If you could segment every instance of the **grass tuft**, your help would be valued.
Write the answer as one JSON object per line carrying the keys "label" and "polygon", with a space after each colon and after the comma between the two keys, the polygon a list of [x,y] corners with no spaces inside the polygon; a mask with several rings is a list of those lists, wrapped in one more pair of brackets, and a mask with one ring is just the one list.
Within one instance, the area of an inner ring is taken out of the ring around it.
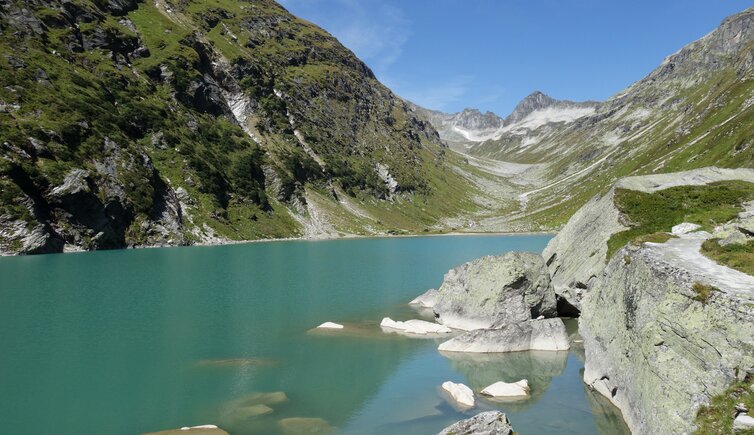
{"label": "grass tuft", "polygon": [[692,290],[697,294],[692,299],[695,301],[701,302],[704,306],[708,302],[714,292],[718,292],[720,291],[717,287],[699,282],[695,282],[692,286]]}
{"label": "grass tuft", "polygon": [[[696,435],[720,435],[733,433],[732,425],[736,411],[736,404],[741,403],[750,410],[754,410],[754,377],[750,373],[743,381],[735,383],[719,395],[712,397],[709,404],[699,408],[695,421],[697,425]],[[740,431],[735,433],[739,435],[753,435],[754,431]]]}

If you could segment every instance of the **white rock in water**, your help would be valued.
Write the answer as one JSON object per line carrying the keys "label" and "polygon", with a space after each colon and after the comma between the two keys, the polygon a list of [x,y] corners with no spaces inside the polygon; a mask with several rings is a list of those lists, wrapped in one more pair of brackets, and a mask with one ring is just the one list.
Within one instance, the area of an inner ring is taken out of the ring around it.
{"label": "white rock in water", "polygon": [[438,291],[435,289],[431,289],[412,300],[409,304],[410,305],[418,306],[424,308],[430,308],[434,307],[437,299]]}
{"label": "white rock in water", "polygon": [[400,321],[395,321],[387,317],[381,321],[380,326],[384,328],[394,329],[395,330],[408,333],[421,335],[428,334],[443,334],[452,332],[451,329],[443,325],[416,319],[409,320],[404,322]]}
{"label": "white rock in water", "polygon": [[317,328],[328,329],[343,329],[344,327],[343,325],[332,322],[325,322],[318,326],[317,327]]}
{"label": "white rock in water", "polygon": [[500,381],[490,385],[481,391],[481,394],[493,397],[494,398],[511,398],[518,397],[522,398],[528,396],[530,391],[528,380],[524,379],[513,383],[508,383]]}
{"label": "white rock in water", "polygon": [[735,419],[733,423],[733,430],[749,430],[754,429],[754,417],[752,417],[747,414],[739,414]]}
{"label": "white rock in water", "polygon": [[697,224],[685,222],[680,224],[673,226],[671,230],[672,234],[676,235],[680,235],[689,233],[697,230],[701,228],[701,226]]}
{"label": "white rock in water", "polygon": [[185,427],[181,427],[182,432],[183,431],[186,431],[196,429],[217,429],[219,428],[215,425],[198,425],[200,426]]}
{"label": "white rock in water", "polygon": [[467,386],[461,383],[456,383],[447,381],[442,384],[443,391],[444,389],[456,403],[464,407],[470,408],[475,406],[475,400],[473,391]]}

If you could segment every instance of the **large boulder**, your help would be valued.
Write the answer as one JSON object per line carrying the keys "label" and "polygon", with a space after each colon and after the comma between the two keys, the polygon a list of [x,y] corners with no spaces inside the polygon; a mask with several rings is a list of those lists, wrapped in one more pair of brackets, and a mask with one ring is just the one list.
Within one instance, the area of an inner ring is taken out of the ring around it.
{"label": "large boulder", "polygon": [[547,269],[540,255],[529,253],[510,252],[500,256],[488,256],[469,262],[450,270],[445,276],[441,287],[437,291],[429,290],[433,294],[417,298],[426,304],[429,300],[439,322],[452,328],[469,330],[490,328],[494,323],[517,323],[542,316],[551,317],[556,316],[556,305],[555,296]]}
{"label": "large boulder", "polygon": [[569,340],[562,320],[558,318],[533,320],[510,324],[506,324],[499,328],[474,330],[442,343],[437,350],[447,352],[495,353],[535,350],[542,350],[553,351],[566,350],[570,348]]}
{"label": "large boulder", "polygon": [[505,414],[499,411],[486,411],[478,414],[468,419],[460,421],[442,430],[438,435],[510,435],[514,433],[510,422]]}

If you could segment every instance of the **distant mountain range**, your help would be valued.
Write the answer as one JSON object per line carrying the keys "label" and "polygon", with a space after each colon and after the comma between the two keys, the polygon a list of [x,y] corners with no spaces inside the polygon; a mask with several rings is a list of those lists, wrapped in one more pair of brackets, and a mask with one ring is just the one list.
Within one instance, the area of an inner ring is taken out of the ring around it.
{"label": "distant mountain range", "polygon": [[582,117],[593,114],[600,103],[594,102],[584,102],[580,103],[563,100],[556,100],[539,91],[535,91],[519,102],[511,114],[504,119],[491,112],[481,113],[478,109],[467,108],[460,112],[450,114],[423,108],[410,102],[411,107],[432,124],[437,130],[441,138],[449,144],[464,151],[477,143],[499,139],[509,132],[520,132],[536,129],[543,125],[551,123],[570,123]]}
{"label": "distant mountain range", "polygon": [[424,109],[402,100],[377,80],[370,69],[326,31],[294,16],[272,0],[247,2],[167,1],[0,0],[0,253],[37,253],[289,237],[327,237],[456,231],[547,230],[559,227],[588,198],[607,189],[620,176],[710,166],[754,166],[754,71],[754,13],[751,9],[726,19],[715,31],[668,57],[654,72],[606,102],[557,101],[538,91],[526,97],[507,118],[470,109],[452,115]]}
{"label": "distant mountain range", "polygon": [[517,170],[529,177],[516,176],[524,186],[520,195],[521,208],[502,217],[487,219],[489,227],[498,227],[501,223],[526,222],[533,227],[558,227],[592,195],[606,191],[615,180],[623,176],[675,171],[716,165],[722,167],[754,167],[754,10],[750,9],[727,18],[712,32],[669,56],[650,74],[606,101],[577,103],[555,100],[537,91],[524,99],[507,118],[502,119],[490,113],[482,114],[470,108],[456,114],[445,114],[413,106],[415,112],[433,124],[448,145],[470,157],[519,165]]}

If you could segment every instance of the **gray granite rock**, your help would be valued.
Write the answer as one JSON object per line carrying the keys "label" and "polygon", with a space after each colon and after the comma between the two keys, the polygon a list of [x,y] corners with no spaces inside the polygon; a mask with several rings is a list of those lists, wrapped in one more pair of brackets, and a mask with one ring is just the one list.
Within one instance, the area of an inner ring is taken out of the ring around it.
{"label": "gray granite rock", "polygon": [[495,323],[501,324],[521,322],[542,316],[549,317],[556,316],[555,295],[550,282],[550,278],[541,256],[529,253],[510,252],[500,256],[487,256],[451,269],[446,275],[441,287],[430,295],[426,294],[416,299],[431,299],[434,312],[439,322],[452,328],[468,330],[489,328]]}
{"label": "gray granite rock", "polygon": [[460,421],[442,430],[438,435],[510,435],[514,433],[510,422],[505,414],[499,411],[486,411],[478,414],[468,419]]}

